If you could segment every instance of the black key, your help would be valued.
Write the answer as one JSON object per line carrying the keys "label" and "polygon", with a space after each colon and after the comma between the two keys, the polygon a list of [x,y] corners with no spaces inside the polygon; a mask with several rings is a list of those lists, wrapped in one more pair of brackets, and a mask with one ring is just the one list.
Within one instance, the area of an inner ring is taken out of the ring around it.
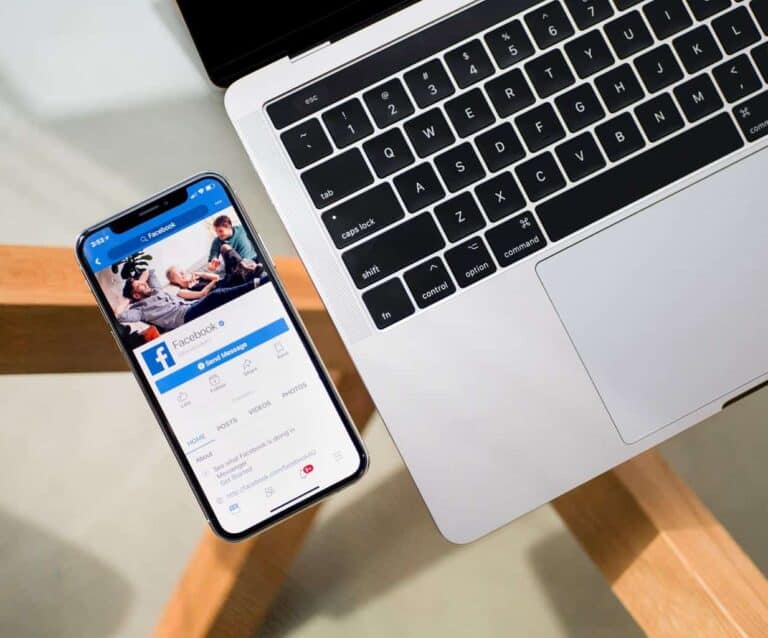
{"label": "black key", "polygon": [[764,34],[768,35],[768,3],[764,0],[752,0],[750,6]]}
{"label": "black key", "polygon": [[723,57],[709,29],[705,26],[701,26],[678,37],[672,42],[681,59],[686,70],[690,73],[694,73],[718,61]]}
{"label": "black key", "polygon": [[428,213],[422,213],[346,251],[341,255],[357,288],[364,288],[387,277],[397,271],[429,256],[444,247],[445,243],[432,216]]}
{"label": "black key", "polygon": [[338,205],[322,214],[322,219],[333,241],[337,248],[344,248],[387,226],[404,217],[402,208],[390,184],[381,184]]}
{"label": "black key", "polygon": [[519,20],[515,20],[485,35],[485,41],[500,68],[507,68],[533,55],[534,51],[533,45]]}
{"label": "black key", "polygon": [[300,176],[317,209],[323,208],[358,190],[363,188],[373,182],[373,176],[367,166],[359,149],[353,148],[324,162],[308,170]]}
{"label": "black key", "polygon": [[602,118],[606,114],[591,86],[585,83],[559,96],[555,100],[557,107],[571,133],[577,131]]}
{"label": "black key", "polygon": [[526,71],[540,97],[544,98],[574,83],[575,80],[560,50],[554,50],[528,62],[525,66]]}
{"label": "black key", "polygon": [[303,168],[330,154],[333,150],[329,140],[317,119],[311,119],[281,134],[281,139],[294,165],[298,169]]}
{"label": "black key", "polygon": [[503,267],[508,266],[526,257],[543,248],[547,243],[532,213],[526,212],[513,218],[486,232],[486,238],[497,261]]}
{"label": "black key", "polygon": [[506,117],[534,103],[535,98],[529,85],[522,72],[517,68],[487,83],[485,88],[496,110],[500,117]]}
{"label": "black key", "polygon": [[683,72],[672,51],[668,44],[664,44],[640,56],[635,61],[636,67],[648,91],[652,93],[662,89],[682,79]]}
{"label": "black key", "polygon": [[515,172],[530,200],[535,201],[541,199],[565,186],[565,180],[550,152],[546,152],[517,166]]}
{"label": "black key", "polygon": [[574,20],[579,28],[583,30],[612,16],[614,12],[609,0],[565,0],[567,6]]}
{"label": "black key", "polygon": [[333,108],[323,114],[323,120],[330,134],[338,148],[343,148],[373,133],[373,127],[359,100],[353,99],[339,106]]}
{"label": "black key", "polygon": [[459,286],[464,288],[488,276],[497,270],[487,249],[480,238],[476,237],[445,252],[445,258]]}
{"label": "black key", "polygon": [[564,45],[566,52],[580,78],[585,78],[609,66],[614,62],[614,58],[600,30],[594,30]]}
{"label": "black key", "polygon": [[712,25],[716,34],[726,53],[732,54],[760,40],[760,34],[746,7],[740,6],[714,19]]}
{"label": "black key", "polygon": [[596,127],[596,133],[610,161],[617,161],[630,154],[640,149],[645,145],[640,131],[629,113],[624,113]]}
{"label": "black key", "polygon": [[605,31],[619,58],[626,58],[643,49],[652,45],[653,39],[639,12],[636,10],[619,17],[605,25]]}
{"label": "black key", "polygon": [[380,177],[385,177],[400,170],[414,162],[414,157],[406,142],[404,137],[400,130],[396,128],[388,131],[364,143],[363,148],[376,173]]}
{"label": "black key", "polygon": [[475,192],[481,206],[491,221],[497,221],[525,207],[525,199],[511,172],[506,171],[476,187]]}
{"label": "black key", "polygon": [[676,87],[674,93],[683,110],[685,115],[689,122],[694,122],[720,109],[724,104],[708,74],[702,74]]}
{"label": "black key", "polygon": [[466,137],[488,126],[494,122],[495,118],[486,99],[479,88],[475,88],[445,103],[445,109],[459,136]]}
{"label": "black key", "polygon": [[548,103],[545,103],[517,117],[515,121],[517,127],[531,152],[535,152],[565,137],[565,132],[552,106]]}
{"label": "black key", "polygon": [[565,191],[537,207],[536,211],[551,240],[556,241],[670,184],[742,147],[743,143],[729,114],[724,113],[680,134],[619,165]]}
{"label": "black key", "polygon": [[416,212],[443,198],[445,193],[434,170],[429,163],[423,163],[395,177],[394,182],[396,188],[409,212]]}
{"label": "black key", "polygon": [[619,10],[624,10],[629,8],[644,0],[613,0]]}
{"label": "black key", "polygon": [[727,9],[731,6],[730,0],[686,0],[695,17],[698,21],[702,21],[716,14]]}
{"label": "black key", "polygon": [[419,107],[424,108],[453,94],[455,89],[442,63],[438,59],[434,59],[404,74],[405,82]]}
{"label": "black key", "polygon": [[556,147],[556,153],[568,177],[573,181],[579,180],[604,167],[606,163],[591,133],[586,132]]}
{"label": "black key", "polygon": [[511,124],[505,122],[478,137],[474,141],[482,157],[490,171],[494,172],[522,158],[525,152],[519,139]]}
{"label": "black key", "polygon": [[746,54],[742,54],[712,69],[713,75],[728,102],[735,102],[758,90],[762,85],[749,59]]}
{"label": "black key", "polygon": [[643,11],[653,30],[658,39],[662,39],[666,38],[691,26],[692,22],[691,18],[681,0],[652,0],[643,6]]}
{"label": "black key", "polygon": [[525,20],[539,48],[547,48],[568,37],[574,33],[573,29],[560,1],[553,1],[532,11],[525,15]]}
{"label": "black key", "polygon": [[435,207],[435,214],[449,241],[455,242],[484,227],[485,223],[482,214],[470,192],[466,192]]}
{"label": "black key", "polygon": [[754,60],[764,79],[768,83],[768,43],[765,43],[752,50],[752,55]]}
{"label": "black key", "polygon": [[482,178],[485,172],[472,146],[468,143],[464,143],[436,157],[435,164],[450,192],[455,192]]}
{"label": "black key", "polygon": [[456,140],[440,108],[434,108],[405,123],[404,128],[417,154],[421,157],[426,157],[450,145]]}
{"label": "black key", "polygon": [[635,113],[649,140],[653,142],[667,136],[683,127],[684,123],[681,115],[669,94],[665,93],[651,99],[635,109]]}
{"label": "black key", "polygon": [[456,289],[442,260],[437,256],[404,273],[404,278],[417,305],[422,309],[454,293]]}
{"label": "black key", "polygon": [[401,82],[395,78],[364,93],[363,97],[377,125],[381,128],[388,126],[414,113],[414,107]]}
{"label": "black key", "polygon": [[473,40],[445,54],[445,60],[456,82],[460,88],[465,88],[491,75],[494,69],[491,61],[479,40]]}
{"label": "black key", "polygon": [[751,142],[761,138],[768,133],[768,91],[765,91],[741,104],[734,109],[734,114],[747,140]]}
{"label": "black key", "polygon": [[641,99],[645,94],[629,64],[625,63],[596,78],[595,83],[608,108],[612,112],[616,112]]}
{"label": "black key", "polygon": [[399,279],[393,279],[368,291],[362,295],[363,300],[367,307],[376,326],[380,329],[386,328],[414,313],[414,308],[402,284]]}

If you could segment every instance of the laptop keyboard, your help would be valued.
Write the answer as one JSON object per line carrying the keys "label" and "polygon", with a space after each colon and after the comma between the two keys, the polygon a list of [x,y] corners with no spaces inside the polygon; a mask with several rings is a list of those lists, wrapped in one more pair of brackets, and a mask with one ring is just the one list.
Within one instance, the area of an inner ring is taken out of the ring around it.
{"label": "laptop keyboard", "polygon": [[486,0],[268,105],[267,112],[350,277],[377,327],[382,330],[474,284],[681,178],[768,134],[768,0],[605,0],[523,1]]}

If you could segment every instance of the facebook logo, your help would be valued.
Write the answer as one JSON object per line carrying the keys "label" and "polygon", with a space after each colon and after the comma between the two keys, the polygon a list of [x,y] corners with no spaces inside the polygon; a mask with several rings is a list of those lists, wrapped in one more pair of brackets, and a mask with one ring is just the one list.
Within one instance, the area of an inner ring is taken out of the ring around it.
{"label": "facebook logo", "polygon": [[175,365],[175,360],[169,351],[164,341],[156,346],[142,352],[142,355],[147,366],[152,375],[158,374],[170,368]]}

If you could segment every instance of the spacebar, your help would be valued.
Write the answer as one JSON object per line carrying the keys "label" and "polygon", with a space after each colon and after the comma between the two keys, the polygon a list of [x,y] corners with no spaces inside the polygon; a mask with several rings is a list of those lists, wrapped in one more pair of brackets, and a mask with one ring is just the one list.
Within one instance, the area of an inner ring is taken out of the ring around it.
{"label": "spacebar", "polygon": [[675,137],[539,205],[536,210],[545,229],[552,241],[557,241],[598,220],[723,157],[743,146],[742,140],[730,115],[724,113]]}

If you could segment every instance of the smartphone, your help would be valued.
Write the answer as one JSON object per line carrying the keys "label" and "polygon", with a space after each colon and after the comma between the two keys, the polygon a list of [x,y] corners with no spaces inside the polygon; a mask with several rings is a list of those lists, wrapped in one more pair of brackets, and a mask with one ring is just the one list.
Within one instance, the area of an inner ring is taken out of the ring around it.
{"label": "smartphone", "polygon": [[269,256],[226,180],[213,172],[191,178],[84,231],[77,239],[76,252],[79,263],[117,342],[124,353],[211,527],[223,539],[234,541],[253,535],[313,504],[362,477],[369,461],[361,440],[280,281]]}

